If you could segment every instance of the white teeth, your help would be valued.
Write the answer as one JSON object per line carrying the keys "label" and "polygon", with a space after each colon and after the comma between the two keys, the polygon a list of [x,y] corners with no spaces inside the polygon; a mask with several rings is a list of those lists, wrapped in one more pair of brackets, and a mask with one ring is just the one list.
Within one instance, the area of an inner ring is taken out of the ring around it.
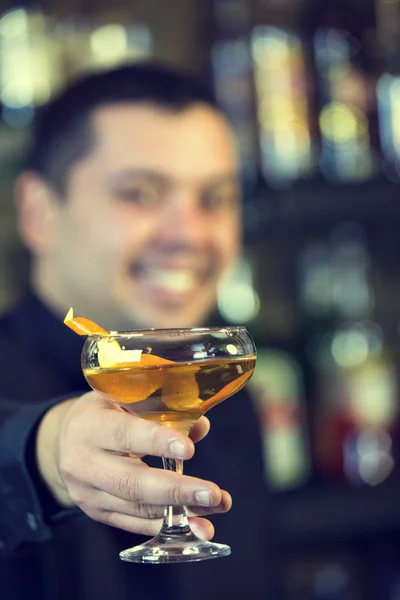
{"label": "white teeth", "polygon": [[195,285],[196,281],[192,273],[186,270],[155,269],[148,269],[146,274],[149,281],[161,288],[170,293],[185,293],[191,290]]}

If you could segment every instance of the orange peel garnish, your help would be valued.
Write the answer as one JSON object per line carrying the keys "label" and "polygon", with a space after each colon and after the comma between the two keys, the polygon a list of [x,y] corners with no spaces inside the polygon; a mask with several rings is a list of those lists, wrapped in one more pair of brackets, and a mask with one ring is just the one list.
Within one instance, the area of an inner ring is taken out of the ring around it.
{"label": "orange peel garnish", "polygon": [[108,398],[124,405],[133,404],[144,401],[151,396],[162,387],[165,375],[161,369],[141,369],[133,367],[130,371],[127,379],[122,370],[125,370],[117,365],[114,372],[111,368],[114,377],[107,376],[107,369],[98,372],[97,376],[90,378],[90,382],[96,390],[105,394]]}
{"label": "orange peel garnish", "polygon": [[162,390],[162,401],[169,409],[179,411],[192,411],[199,410],[203,403],[199,396],[199,387],[196,378],[196,374],[200,369],[197,365],[187,366],[175,367],[167,374]]}
{"label": "orange peel garnish", "polygon": [[238,392],[245,384],[251,376],[252,372],[251,370],[241,375],[236,379],[223,387],[220,391],[210,398],[204,401],[203,406],[205,412],[226,399]]}
{"label": "orange peel garnish", "polygon": [[[132,373],[131,378],[132,389],[129,400],[123,399],[127,403],[132,403],[144,400],[162,386],[165,376],[160,367],[164,364],[174,362],[158,356],[144,353],[140,350],[123,349],[117,339],[110,337],[110,333],[91,320],[83,317],[74,317],[73,308],[71,308],[63,321],[66,325],[79,335],[91,335],[108,336],[103,339],[98,340],[98,359],[100,368],[107,370],[147,367],[154,367],[147,372]],[[101,391],[118,401],[118,391],[121,395],[120,384],[117,380],[113,385]]]}
{"label": "orange peel garnish", "polygon": [[[100,367],[105,370],[116,370],[115,380],[108,385],[104,392],[114,399],[129,404],[139,402],[145,400],[163,386],[166,375],[161,366],[168,363],[172,364],[172,361],[150,354],[143,353],[139,350],[123,350],[116,339],[106,339],[98,340],[98,346],[99,350],[98,357]],[[130,369],[129,380],[129,394],[124,390],[118,375],[118,371],[122,371],[126,369]]]}
{"label": "orange peel garnish", "polygon": [[107,335],[110,333],[104,329],[100,326],[94,322],[87,318],[81,317],[74,317],[72,306],[68,312],[64,320],[64,324],[66,325],[76,333],[79,335]]}

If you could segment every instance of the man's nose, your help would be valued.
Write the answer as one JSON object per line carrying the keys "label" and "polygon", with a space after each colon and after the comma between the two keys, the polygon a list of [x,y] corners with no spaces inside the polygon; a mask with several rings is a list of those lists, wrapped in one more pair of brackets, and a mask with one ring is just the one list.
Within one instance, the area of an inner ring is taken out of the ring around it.
{"label": "man's nose", "polygon": [[190,194],[181,194],[173,199],[166,210],[165,221],[165,226],[163,230],[163,236],[182,242],[189,243],[193,245],[202,245],[208,240],[210,232],[210,222],[208,217],[198,198],[195,194]]}

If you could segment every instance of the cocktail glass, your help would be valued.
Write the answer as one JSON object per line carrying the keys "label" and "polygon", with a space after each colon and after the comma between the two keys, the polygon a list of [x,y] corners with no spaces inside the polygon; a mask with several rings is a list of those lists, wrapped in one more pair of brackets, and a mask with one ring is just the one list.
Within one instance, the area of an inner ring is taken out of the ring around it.
{"label": "cocktail glass", "polygon": [[[239,391],[251,376],[255,368],[256,352],[254,342],[245,327],[149,330],[111,333],[107,335],[89,335],[82,350],[82,369],[88,383],[95,390],[104,394],[126,410],[140,417],[188,434],[198,418],[216,405]],[[121,552],[119,557],[127,562],[158,563],[198,561],[230,555],[231,550],[228,545],[211,542],[195,536],[190,528],[185,507],[166,506],[163,523],[158,535],[145,543]],[[163,468],[183,473],[183,460],[163,458]]]}

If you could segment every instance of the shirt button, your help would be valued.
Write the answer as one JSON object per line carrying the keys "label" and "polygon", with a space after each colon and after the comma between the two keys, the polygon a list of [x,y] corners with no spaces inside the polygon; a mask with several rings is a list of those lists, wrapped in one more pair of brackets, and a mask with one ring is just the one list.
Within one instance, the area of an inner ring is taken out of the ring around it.
{"label": "shirt button", "polygon": [[28,525],[31,530],[36,531],[38,527],[37,519],[35,515],[33,513],[29,512],[24,516],[26,516],[26,520]]}

